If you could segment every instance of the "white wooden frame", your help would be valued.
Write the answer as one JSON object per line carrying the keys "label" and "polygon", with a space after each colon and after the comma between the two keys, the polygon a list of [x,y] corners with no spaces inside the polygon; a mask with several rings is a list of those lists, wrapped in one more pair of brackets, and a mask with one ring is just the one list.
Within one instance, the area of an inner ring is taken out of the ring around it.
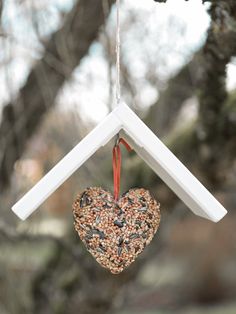
{"label": "white wooden frame", "polygon": [[195,214],[213,221],[217,222],[225,216],[227,211],[213,196],[158,138],[142,121],[126,104],[122,103],[112,112],[76,146],[46,175],[27,193],[12,207],[13,212],[21,219],[24,220],[32,214],[61,184],[69,177],[92,155],[102,146],[106,145],[118,132],[122,132],[122,137],[126,138],[130,144],[138,154],[153,170],[177,195]]}

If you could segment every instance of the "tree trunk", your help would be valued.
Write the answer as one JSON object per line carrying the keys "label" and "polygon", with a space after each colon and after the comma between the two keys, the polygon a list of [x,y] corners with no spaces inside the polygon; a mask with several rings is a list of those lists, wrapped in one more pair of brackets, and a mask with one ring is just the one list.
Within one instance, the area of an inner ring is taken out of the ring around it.
{"label": "tree trunk", "polygon": [[[24,150],[26,143],[33,134],[38,126],[43,116],[48,110],[54,106],[56,97],[64,82],[68,79],[75,68],[87,53],[91,44],[96,38],[98,34],[100,26],[105,22],[108,12],[104,12],[103,8],[103,4],[101,0],[81,0],[77,2],[72,10],[68,15],[63,26],[52,36],[45,48],[45,53],[41,60],[37,62],[29,75],[25,86],[20,90],[18,98],[14,103],[10,103],[5,106],[3,110],[0,128],[0,145],[1,149],[0,156],[0,192],[6,187],[10,179],[15,161],[20,157]],[[108,0],[109,9],[115,0]]]}

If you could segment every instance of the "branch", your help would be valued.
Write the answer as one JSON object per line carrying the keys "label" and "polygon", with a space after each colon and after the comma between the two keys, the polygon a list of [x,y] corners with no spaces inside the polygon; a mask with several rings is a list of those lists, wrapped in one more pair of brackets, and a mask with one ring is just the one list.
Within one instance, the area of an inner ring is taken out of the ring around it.
{"label": "branch", "polygon": [[225,137],[224,131],[227,131],[228,122],[223,113],[225,104],[229,95],[226,90],[226,70],[227,65],[230,61],[232,56],[236,55],[236,30],[235,25],[236,21],[236,2],[232,0],[226,3],[223,1],[213,1],[212,5],[210,9],[211,23],[208,33],[207,40],[203,49],[203,57],[202,66],[204,70],[200,86],[201,90],[200,97],[200,110],[199,114],[202,136],[204,132],[206,142],[215,142],[219,140],[219,137]]}
{"label": "branch", "polygon": [[[79,0],[68,16],[63,27],[54,34],[46,47],[45,53],[43,57],[35,66],[32,70],[25,85],[20,91],[18,99],[14,103],[10,103],[4,107],[2,115],[2,121],[0,127],[0,145],[1,149],[0,156],[0,190],[6,187],[9,181],[15,161],[20,157],[23,152],[28,139],[32,136],[43,116],[55,103],[55,99],[59,90],[83,57],[86,55],[91,44],[96,39],[100,27],[104,22],[105,19],[102,1],[98,0]],[[108,2],[110,8],[114,0]]]}
{"label": "branch", "polygon": [[78,262],[81,258],[83,254],[83,250],[80,249],[82,248],[77,248],[76,252],[74,252],[70,243],[68,243],[62,239],[49,235],[39,235],[41,234],[36,235],[24,232],[17,232],[11,228],[12,227],[8,225],[1,222],[0,225],[0,242],[10,244],[17,245],[17,246],[26,241],[28,243],[34,243],[34,244],[50,242],[56,245],[59,249],[65,253],[69,254],[70,256]]}
{"label": "branch", "polygon": [[159,137],[165,136],[167,132],[169,132],[176,118],[176,116],[182,107],[184,102],[195,94],[198,88],[200,77],[201,79],[201,68],[199,67],[201,56],[201,52],[198,52],[189,63],[182,68],[176,75],[169,80],[165,89],[160,92],[160,96],[157,102],[151,108],[146,119],[147,124],[150,126],[154,133],[158,134]]}
{"label": "branch", "polygon": [[[226,66],[229,62],[231,57],[236,54],[236,32],[235,23],[236,15],[235,10],[236,4],[234,0],[224,1],[212,0],[212,4],[209,12],[212,20],[205,45],[186,66],[182,68],[178,74],[169,80],[166,89],[161,92],[157,103],[152,106],[147,118],[147,122],[154,132],[160,136],[165,135],[170,129],[176,119],[176,115],[182,107],[184,101],[196,94],[201,90],[200,104],[201,102],[200,119],[202,123],[202,131],[207,128],[206,133],[214,135],[216,126],[221,124],[215,119],[221,119],[222,115],[220,113],[223,104],[227,98],[227,94],[225,87]],[[229,125],[226,120],[225,125]]]}
{"label": "branch", "polygon": [[236,55],[236,30],[235,26],[236,20],[236,2],[233,0],[228,1],[213,1],[209,11],[211,18],[211,23],[206,42],[203,48],[203,55],[202,65],[203,71],[200,86],[200,95],[199,99],[200,105],[199,116],[199,120],[197,128],[198,137],[201,144],[200,149],[204,148],[206,157],[202,159],[202,168],[212,180],[213,183],[217,184],[217,179],[219,171],[219,162],[224,154],[224,160],[226,156],[225,146],[235,138],[236,132],[236,121],[230,119],[232,113],[226,107],[229,95],[226,89],[226,79],[227,65],[230,61],[232,57]]}
{"label": "branch", "polygon": [[0,21],[1,23],[2,14],[3,6],[3,2],[4,1],[0,0]]}

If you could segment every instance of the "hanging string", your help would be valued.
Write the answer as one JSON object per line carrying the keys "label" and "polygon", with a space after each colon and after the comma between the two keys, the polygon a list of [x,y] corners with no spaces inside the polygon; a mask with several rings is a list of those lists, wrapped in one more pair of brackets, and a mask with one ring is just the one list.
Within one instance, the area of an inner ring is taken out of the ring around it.
{"label": "hanging string", "polygon": [[132,149],[129,145],[123,138],[119,138],[119,136],[118,135],[117,141],[113,148],[113,173],[114,191],[114,197],[115,201],[117,201],[119,197],[120,189],[120,185],[121,167],[121,161],[122,161],[121,157],[121,153],[120,144],[123,144],[129,152],[133,150]]}
{"label": "hanging string", "polygon": [[[121,161],[122,163],[120,144],[123,144],[129,152],[133,150],[132,149],[129,145],[124,139],[119,137],[119,133],[118,132],[116,142],[113,148],[113,173],[114,193],[114,197],[115,201],[117,201],[119,197],[120,191],[120,187],[121,167]],[[120,48],[121,44],[120,37],[120,0],[116,0],[116,102],[118,106],[121,98],[120,76]]]}
{"label": "hanging string", "polygon": [[116,99],[117,105],[119,104],[121,96],[120,87],[120,48],[121,44],[120,39],[120,0],[116,0],[116,11],[117,15],[116,22]]}

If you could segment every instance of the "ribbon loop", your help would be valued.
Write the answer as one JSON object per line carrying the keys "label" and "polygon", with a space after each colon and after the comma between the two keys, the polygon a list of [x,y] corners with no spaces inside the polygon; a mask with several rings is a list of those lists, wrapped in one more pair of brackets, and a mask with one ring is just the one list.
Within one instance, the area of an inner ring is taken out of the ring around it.
{"label": "ribbon loop", "polygon": [[120,189],[120,184],[121,166],[122,159],[121,157],[121,153],[120,144],[123,144],[129,152],[133,150],[132,149],[128,143],[122,138],[119,138],[117,142],[113,148],[113,174],[114,192],[114,199],[117,201],[119,197]]}

